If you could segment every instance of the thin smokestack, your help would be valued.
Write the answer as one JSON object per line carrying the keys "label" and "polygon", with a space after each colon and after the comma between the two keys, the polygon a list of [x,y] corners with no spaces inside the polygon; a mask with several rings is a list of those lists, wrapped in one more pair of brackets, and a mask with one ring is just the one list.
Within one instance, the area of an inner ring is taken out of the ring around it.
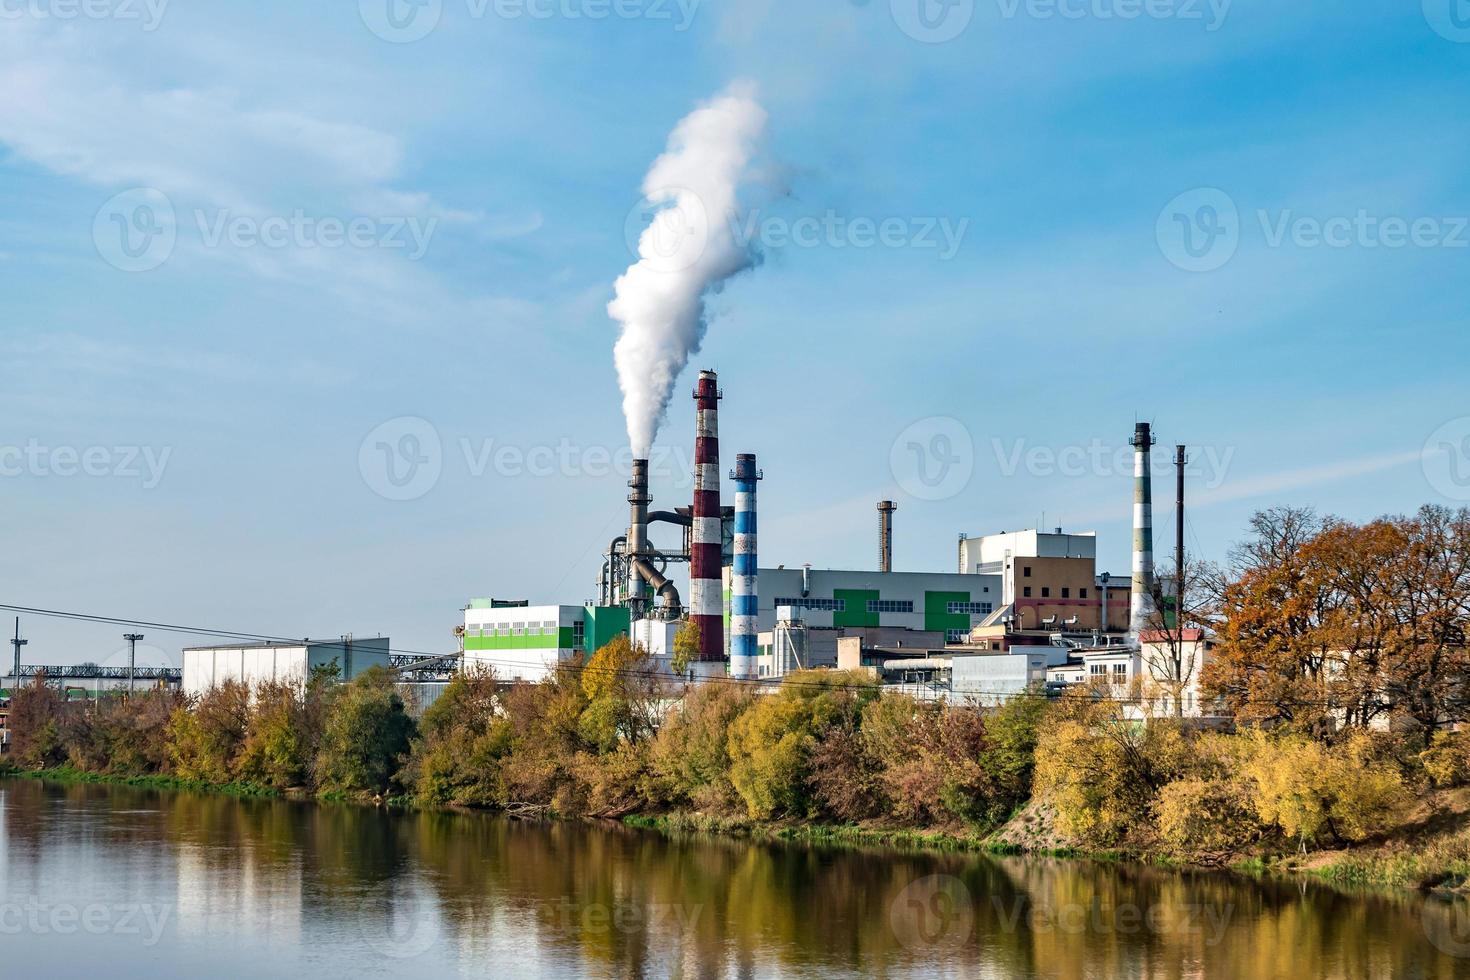
{"label": "thin smokestack", "polygon": [[879,572],[887,573],[892,571],[892,540],[893,520],[892,516],[898,505],[889,499],[878,503],[877,508],[879,515]]}
{"label": "thin smokestack", "polygon": [[754,679],[758,677],[757,660],[758,602],[757,579],[757,484],[763,477],[753,454],[739,454],[731,476],[736,486],[734,549],[731,585],[731,674],[735,678]]}
{"label": "thin smokestack", "polygon": [[1135,638],[1146,629],[1153,609],[1154,565],[1152,515],[1151,450],[1156,441],[1149,423],[1137,423],[1131,443],[1135,449],[1134,529],[1133,541],[1132,586],[1130,609],[1130,632]]}
{"label": "thin smokestack", "polygon": [[631,604],[637,613],[643,613],[642,602],[646,594],[643,578],[640,574],[637,565],[638,560],[644,558],[648,551],[648,507],[652,500],[648,481],[649,460],[638,459],[633,461],[631,478],[629,482],[630,492],[627,499],[630,505],[630,523],[625,547],[626,551],[628,577],[627,590]]}
{"label": "thin smokestack", "polygon": [[722,513],[720,495],[718,428],[718,403],[721,397],[715,372],[706,370],[700,372],[694,395],[696,406],[695,480],[692,512],[690,614],[700,631],[700,664],[718,664],[724,661],[723,606],[721,591],[722,559]]}

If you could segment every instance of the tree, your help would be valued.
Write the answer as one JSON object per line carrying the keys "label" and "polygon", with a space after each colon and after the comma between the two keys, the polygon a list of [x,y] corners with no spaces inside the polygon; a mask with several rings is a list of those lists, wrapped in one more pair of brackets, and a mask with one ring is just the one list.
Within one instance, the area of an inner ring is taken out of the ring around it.
{"label": "tree", "polygon": [[168,726],[171,760],[177,774],[183,778],[216,784],[230,783],[235,777],[236,762],[248,733],[250,717],[250,690],[238,680],[229,680],[204,692],[192,706],[186,704],[175,709]]}
{"label": "tree", "polygon": [[691,663],[696,661],[700,653],[702,637],[700,627],[697,621],[691,618],[685,618],[675,635],[673,656],[671,660],[671,669],[674,674],[683,676],[687,671]]}
{"label": "tree", "polygon": [[506,802],[502,769],[512,745],[510,723],[499,714],[499,693],[494,673],[487,668],[473,667],[457,674],[436,701],[426,710],[419,726],[421,738],[416,740],[404,777],[420,803],[430,805],[499,806]]}
{"label": "tree", "polygon": [[68,707],[60,693],[46,685],[44,673],[37,675],[30,686],[17,687],[12,696],[8,722],[12,737],[12,752],[17,763],[22,766],[32,768],[47,768],[59,765],[67,759],[63,735],[63,727]]}
{"label": "tree", "polygon": [[728,811],[740,802],[730,778],[731,760],[728,745],[731,728],[736,720],[756,702],[756,695],[745,685],[709,683],[688,686],[678,706],[671,711],[654,740],[650,762],[655,793],[671,804],[691,804],[701,810]]}
{"label": "tree", "polygon": [[1165,566],[1157,577],[1153,602],[1149,605],[1144,627],[1147,640],[1143,648],[1143,666],[1148,678],[1144,693],[1150,697],[1161,695],[1176,718],[1183,717],[1186,692],[1193,689],[1202,668],[1199,643],[1188,638],[1188,631],[1206,631],[1212,629],[1216,615],[1220,571],[1208,563],[1186,560],[1182,574],[1174,566]]}
{"label": "tree", "polygon": [[382,667],[373,667],[337,689],[331,701],[316,761],[316,775],[321,788],[337,792],[382,794],[387,792],[402,760],[409,752],[414,723],[407,713],[393,673]]}
{"label": "tree", "polygon": [[730,778],[752,818],[763,819],[784,815],[805,816],[812,801],[809,791],[811,755],[820,738],[837,724],[851,724],[867,702],[878,696],[877,683],[864,673],[812,670],[788,674],[777,693],[760,697],[754,706],[740,715],[731,726],[728,743],[731,766]]}
{"label": "tree", "polygon": [[599,751],[610,752],[622,741],[641,742],[656,733],[661,717],[661,692],[653,660],[642,646],[633,643],[627,635],[619,635],[594,653],[582,672],[581,683],[587,702],[582,714],[580,728],[583,738]]}
{"label": "tree", "polygon": [[311,762],[307,735],[306,714],[302,691],[297,685],[284,682],[264,682],[255,687],[247,731],[236,766],[237,775],[241,779],[280,789],[301,785],[305,782]]}

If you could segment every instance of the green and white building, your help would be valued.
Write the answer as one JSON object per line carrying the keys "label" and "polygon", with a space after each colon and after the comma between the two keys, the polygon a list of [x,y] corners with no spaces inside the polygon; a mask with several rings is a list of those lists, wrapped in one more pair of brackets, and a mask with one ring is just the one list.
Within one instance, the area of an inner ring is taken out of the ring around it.
{"label": "green and white building", "polygon": [[[1002,576],[998,574],[857,571],[777,567],[757,570],[757,627],[760,634],[776,629],[778,607],[788,606],[801,611],[801,618],[809,630],[882,627],[942,633],[948,643],[964,642],[970,631],[1001,605]],[[729,617],[730,569],[726,569],[726,616]]]}
{"label": "green and white building", "polygon": [[573,605],[532,606],[524,603],[511,603],[490,599],[475,599],[464,610],[464,646],[466,667],[478,664],[492,668],[501,680],[541,681],[559,664],[583,654],[589,655],[618,635],[629,633],[629,614],[626,608]]}

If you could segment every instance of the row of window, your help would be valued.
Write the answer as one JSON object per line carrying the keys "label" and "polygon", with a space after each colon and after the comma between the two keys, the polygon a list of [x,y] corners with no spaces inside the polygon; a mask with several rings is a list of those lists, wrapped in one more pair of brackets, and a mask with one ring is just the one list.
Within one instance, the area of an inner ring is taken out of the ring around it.
{"label": "row of window", "polygon": [[[1091,676],[1099,677],[1107,674],[1109,665],[1105,664],[1093,664],[1089,666]],[[1128,665],[1124,663],[1116,663],[1111,665],[1112,669],[1111,673],[1116,677],[1126,677],[1128,670]]]}
{"label": "row of window", "polygon": [[946,607],[948,615],[987,615],[993,612],[993,604],[988,602],[949,602]]}
{"label": "row of window", "polygon": [[483,628],[488,630],[499,629],[530,629],[534,630],[546,628],[556,628],[559,624],[555,621],[543,621],[541,622],[516,622],[493,624],[470,625],[466,628],[470,630]]}
{"label": "row of window", "polygon": [[543,626],[535,625],[528,628],[522,627],[472,627],[466,628],[466,635],[475,637],[518,636],[528,635],[535,636],[558,636],[558,629],[554,626]]}
{"label": "row of window", "polygon": [[810,598],[778,598],[774,601],[776,607],[786,606],[803,609],[823,611],[846,612],[846,600]]}
{"label": "row of window", "polygon": [[[1071,598],[1071,591],[1070,587],[1062,587],[1060,590],[1060,597],[1064,599]],[[1088,599],[1088,588],[1078,588],[1078,599]],[[1050,587],[1041,587],[1041,598],[1051,598],[1051,591]],[[1033,594],[1033,590],[1031,586],[1025,586],[1023,589],[1023,597],[1030,598]]]}
{"label": "row of window", "polygon": [[914,613],[914,603],[910,601],[878,600],[867,600],[867,609],[868,613]]}

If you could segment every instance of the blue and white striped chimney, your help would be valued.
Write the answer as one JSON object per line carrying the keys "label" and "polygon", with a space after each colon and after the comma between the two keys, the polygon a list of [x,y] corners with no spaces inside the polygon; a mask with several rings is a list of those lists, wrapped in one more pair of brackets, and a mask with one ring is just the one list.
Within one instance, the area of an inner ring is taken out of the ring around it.
{"label": "blue and white striped chimney", "polygon": [[757,482],[763,478],[753,454],[739,454],[731,476],[736,486],[732,574],[731,581],[731,677],[753,680],[758,677],[757,660],[758,601],[757,582]]}

